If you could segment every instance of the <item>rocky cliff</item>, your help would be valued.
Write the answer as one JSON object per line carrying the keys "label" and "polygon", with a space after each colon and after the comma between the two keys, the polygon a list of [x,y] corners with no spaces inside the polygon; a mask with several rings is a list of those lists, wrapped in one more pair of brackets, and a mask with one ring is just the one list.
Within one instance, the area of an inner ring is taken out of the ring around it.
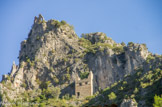
{"label": "rocky cliff", "polygon": [[[39,17],[35,17],[33,26],[29,34],[27,40],[24,40],[21,44],[21,49],[19,55],[19,65],[13,64],[11,72],[7,75],[4,75],[1,84],[1,92],[3,95],[3,102],[7,102],[13,100],[19,99],[19,96],[26,91],[30,91],[42,89],[47,82],[49,82],[50,86],[59,87],[61,91],[60,97],[61,97],[68,93],[71,97],[74,93],[74,80],[77,75],[81,76],[85,73],[92,71],[94,75],[93,83],[94,93],[101,89],[105,89],[106,87],[111,85],[116,82],[123,80],[125,75],[132,75],[136,73],[138,68],[142,68],[149,57],[155,57],[147,49],[146,44],[138,44],[130,42],[126,45],[123,43],[117,43],[103,33],[99,32],[86,34],[82,34],[81,39],[77,36],[72,26],[68,24],[64,21],[51,20],[45,21],[43,17],[40,14]],[[157,59],[159,60],[153,63],[161,63],[161,59]],[[36,92],[31,97],[37,96]],[[148,67],[144,68],[148,70]]]}

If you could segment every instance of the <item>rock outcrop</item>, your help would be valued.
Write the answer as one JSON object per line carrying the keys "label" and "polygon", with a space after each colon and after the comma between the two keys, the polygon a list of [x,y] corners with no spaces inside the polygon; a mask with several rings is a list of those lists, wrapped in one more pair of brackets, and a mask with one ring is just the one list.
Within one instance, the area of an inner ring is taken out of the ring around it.
{"label": "rock outcrop", "polygon": [[136,101],[135,101],[131,99],[124,99],[123,102],[122,102],[120,107],[137,107],[137,105]]}
{"label": "rock outcrop", "polygon": [[[19,55],[19,65],[13,64],[11,72],[9,75],[4,75],[2,80],[1,87],[2,93],[7,90],[7,93],[4,97],[4,102],[8,102],[7,97],[11,99],[15,99],[22,93],[27,90],[34,90],[39,89],[42,84],[48,81],[54,86],[60,88],[63,94],[61,94],[62,96],[70,92],[70,95],[74,94],[74,87],[70,85],[73,84],[75,80],[76,75],[81,75],[81,73],[92,71],[94,75],[93,83],[94,85],[94,93],[98,91],[99,89],[103,89],[118,81],[123,79],[125,75],[134,74],[136,71],[136,69],[142,66],[148,56],[151,55],[144,44],[136,44],[130,42],[127,46],[119,43],[117,43],[110,38],[106,36],[106,34],[100,32],[87,34],[83,34],[81,39],[78,37],[74,31],[72,26],[68,24],[64,21],[51,20],[45,21],[43,17],[40,14],[39,17],[35,17],[34,23],[30,32],[27,39],[21,43],[21,49]],[[126,103],[122,103],[123,105]]]}

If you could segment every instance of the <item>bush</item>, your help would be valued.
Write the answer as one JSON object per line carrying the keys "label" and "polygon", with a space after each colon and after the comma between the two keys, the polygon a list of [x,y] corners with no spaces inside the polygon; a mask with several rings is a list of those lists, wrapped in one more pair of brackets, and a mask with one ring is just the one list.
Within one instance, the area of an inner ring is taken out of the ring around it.
{"label": "bush", "polygon": [[120,47],[114,47],[113,50],[114,51],[117,53],[123,52],[124,51],[122,46],[118,46]]}
{"label": "bush", "polygon": [[35,62],[30,60],[28,57],[26,60],[27,62],[30,66],[31,67],[35,65]]}
{"label": "bush", "polygon": [[65,77],[67,81],[69,81],[71,76],[69,75],[71,74],[64,74]]}
{"label": "bush", "polygon": [[27,87],[27,84],[24,82],[21,86],[25,88]]}
{"label": "bush", "polygon": [[70,95],[69,94],[65,94],[63,97],[63,99],[68,100],[70,100]]}
{"label": "bush", "polygon": [[39,79],[39,78],[36,79],[37,84],[39,84],[40,86],[41,82]]}
{"label": "bush", "polygon": [[48,99],[48,106],[53,107],[74,107],[71,105],[67,104],[65,100],[63,99],[64,100],[58,99]]}
{"label": "bush", "polygon": [[66,25],[67,24],[66,21],[62,20],[61,23],[62,25]]}
{"label": "bush", "polygon": [[120,86],[119,90],[123,90],[125,88],[121,87]]}
{"label": "bush", "polygon": [[62,24],[58,21],[55,21],[55,25],[56,27],[60,27],[61,25]]}
{"label": "bush", "polygon": [[123,85],[126,85],[127,83],[127,81],[123,81]]}
{"label": "bush", "polygon": [[53,67],[50,67],[50,71],[53,72],[54,72],[54,71]]}
{"label": "bush", "polygon": [[40,84],[40,88],[43,89],[47,89],[48,87],[51,83],[50,81],[46,81],[48,82],[43,82]]}
{"label": "bush", "polygon": [[135,94],[138,93],[139,89],[138,91],[138,88],[134,88],[136,89],[132,92]]}
{"label": "bush", "polygon": [[154,102],[153,106],[156,107],[162,107],[162,97],[160,97],[156,95],[154,97]]}
{"label": "bush", "polygon": [[151,55],[148,55],[147,59],[146,60],[147,63],[150,63],[150,61],[155,59],[156,58]]}
{"label": "bush", "polygon": [[111,92],[108,96],[109,100],[115,100],[117,96],[116,95],[114,92]]}
{"label": "bush", "polygon": [[75,63],[79,61],[79,60],[80,59],[76,58],[74,59]]}
{"label": "bush", "polygon": [[68,61],[68,58],[64,58],[63,61],[66,62]]}
{"label": "bush", "polygon": [[70,72],[70,68],[68,67],[67,66],[66,72],[69,73]]}
{"label": "bush", "polygon": [[51,52],[54,53],[55,53],[55,50],[53,48]]}
{"label": "bush", "polygon": [[53,80],[57,85],[59,83],[59,79],[55,76],[54,75]]}
{"label": "bush", "polygon": [[44,91],[44,95],[45,94],[47,98],[51,98],[50,97],[55,99],[59,99],[58,98],[60,94],[60,88],[55,87],[51,86],[53,87],[49,87]]}
{"label": "bush", "polygon": [[123,42],[120,44],[123,46],[125,46],[125,43]]}
{"label": "bush", "polygon": [[128,42],[128,46],[132,47],[134,44],[133,42]]}
{"label": "bush", "polygon": [[81,79],[88,78],[89,72],[82,72],[81,71],[80,76]]}

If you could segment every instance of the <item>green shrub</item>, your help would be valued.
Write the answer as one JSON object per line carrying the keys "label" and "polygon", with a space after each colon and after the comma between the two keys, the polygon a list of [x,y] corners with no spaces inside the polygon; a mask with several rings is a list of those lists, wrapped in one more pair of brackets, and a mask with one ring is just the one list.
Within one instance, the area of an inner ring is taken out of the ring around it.
{"label": "green shrub", "polygon": [[40,88],[43,89],[47,89],[48,87],[51,83],[51,81],[46,81],[48,82],[43,82],[40,84]]}
{"label": "green shrub", "polygon": [[125,43],[123,42],[120,44],[123,46],[125,46]]}
{"label": "green shrub", "polygon": [[46,107],[46,103],[45,102],[41,102],[43,103],[40,103],[39,107]]}
{"label": "green shrub", "polygon": [[53,67],[50,67],[50,71],[53,72],[54,72],[54,71]]}
{"label": "green shrub", "polygon": [[148,55],[147,59],[146,57],[146,62],[149,63],[150,63],[150,61],[155,59],[156,58],[151,55]]}
{"label": "green shrub", "polygon": [[77,58],[73,59],[75,60],[75,63],[79,61],[79,59]]}
{"label": "green shrub", "polygon": [[53,98],[58,99],[58,98],[60,94],[60,88],[55,87],[51,86],[53,87],[49,87],[44,91],[44,95],[45,94],[47,98]]}
{"label": "green shrub", "polygon": [[147,47],[146,44],[141,44],[144,46],[144,47],[146,51]]}
{"label": "green shrub", "polygon": [[66,62],[68,61],[68,58],[64,58],[63,61]]}
{"label": "green shrub", "polygon": [[28,57],[26,60],[30,67],[33,67],[35,64],[35,62],[30,60]]}
{"label": "green shrub", "polygon": [[135,96],[135,94],[133,94],[129,97],[132,98],[136,97]]}
{"label": "green shrub", "polygon": [[135,94],[137,94],[139,92],[138,88],[134,88],[136,89],[132,92]]}
{"label": "green shrub", "polygon": [[127,81],[123,81],[123,85],[127,84]]}
{"label": "green shrub", "polygon": [[72,49],[72,53],[75,53],[75,51],[76,50]]}
{"label": "green shrub", "polygon": [[90,100],[96,97],[94,96],[89,96],[84,99],[89,100]]}
{"label": "green shrub", "polygon": [[81,79],[88,78],[89,72],[82,72],[81,71],[80,76]]}
{"label": "green shrub", "polygon": [[70,73],[70,67],[67,67],[66,72],[69,73]]}
{"label": "green shrub", "polygon": [[39,84],[40,86],[41,82],[37,77],[36,81],[38,85]]}
{"label": "green shrub", "polygon": [[67,24],[66,21],[62,20],[61,23],[61,25],[66,25]]}
{"label": "green shrub", "polygon": [[46,21],[44,20],[42,20],[42,23],[46,23]]}
{"label": "green shrub", "polygon": [[150,84],[146,83],[140,82],[140,86],[143,88],[145,88]]}
{"label": "green shrub", "polygon": [[7,79],[7,80],[11,80],[10,76],[8,74]]}
{"label": "green shrub", "polygon": [[119,90],[123,90],[125,88],[121,87],[120,86]]}
{"label": "green shrub", "polygon": [[55,53],[55,50],[53,48],[51,52],[54,53]]}
{"label": "green shrub", "polygon": [[63,97],[63,99],[68,100],[70,100],[70,95],[69,94],[65,94]]}
{"label": "green shrub", "polygon": [[68,81],[69,81],[71,76],[69,75],[71,74],[64,74],[65,79]]}
{"label": "green shrub", "polygon": [[91,47],[91,42],[89,40],[82,38],[80,38],[78,42],[79,42],[79,45],[84,47],[85,48],[89,47],[90,45]]}
{"label": "green shrub", "polygon": [[156,95],[154,97],[154,102],[153,106],[156,107],[162,107],[162,97],[160,97]]}
{"label": "green shrub", "polygon": [[25,88],[27,87],[27,84],[24,82],[21,86]]}
{"label": "green shrub", "polygon": [[59,28],[61,25],[61,23],[60,22],[56,20],[55,22],[55,26]]}
{"label": "green shrub", "polygon": [[134,44],[133,42],[128,42],[128,46],[132,47]]}
{"label": "green shrub", "polygon": [[55,76],[54,75],[53,79],[56,84],[60,83],[59,82],[59,79]]}
{"label": "green shrub", "polygon": [[27,58],[26,62],[27,60],[27,63],[30,63],[31,62],[29,58]]}
{"label": "green shrub", "polygon": [[116,86],[117,84],[117,82],[116,82],[112,84],[111,87],[111,88]]}
{"label": "green shrub", "polygon": [[117,96],[116,95],[114,92],[111,92],[108,96],[109,100],[115,100]]}
{"label": "green shrub", "polygon": [[117,53],[120,53],[124,51],[122,46],[117,46],[119,47],[114,47],[113,50],[114,51]]}

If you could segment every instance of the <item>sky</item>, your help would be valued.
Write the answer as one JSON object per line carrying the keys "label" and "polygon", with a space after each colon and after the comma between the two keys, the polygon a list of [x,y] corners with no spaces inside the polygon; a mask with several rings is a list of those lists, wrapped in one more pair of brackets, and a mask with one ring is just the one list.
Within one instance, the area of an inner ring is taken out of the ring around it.
{"label": "sky", "polygon": [[162,54],[162,0],[1,0],[0,3],[0,60],[1,58],[0,65],[0,81],[3,74],[6,74],[11,71],[11,67],[14,60],[18,66],[18,59],[20,48],[20,43],[27,38],[32,25],[34,20],[34,17],[41,13],[46,20],[53,19],[60,20],[58,21],[64,20],[70,24],[73,25],[76,33],[79,37],[83,33],[102,32],[106,33],[108,37],[110,37],[118,43],[124,42],[127,44],[128,42],[141,43],[146,43],[149,51],[153,53]]}

